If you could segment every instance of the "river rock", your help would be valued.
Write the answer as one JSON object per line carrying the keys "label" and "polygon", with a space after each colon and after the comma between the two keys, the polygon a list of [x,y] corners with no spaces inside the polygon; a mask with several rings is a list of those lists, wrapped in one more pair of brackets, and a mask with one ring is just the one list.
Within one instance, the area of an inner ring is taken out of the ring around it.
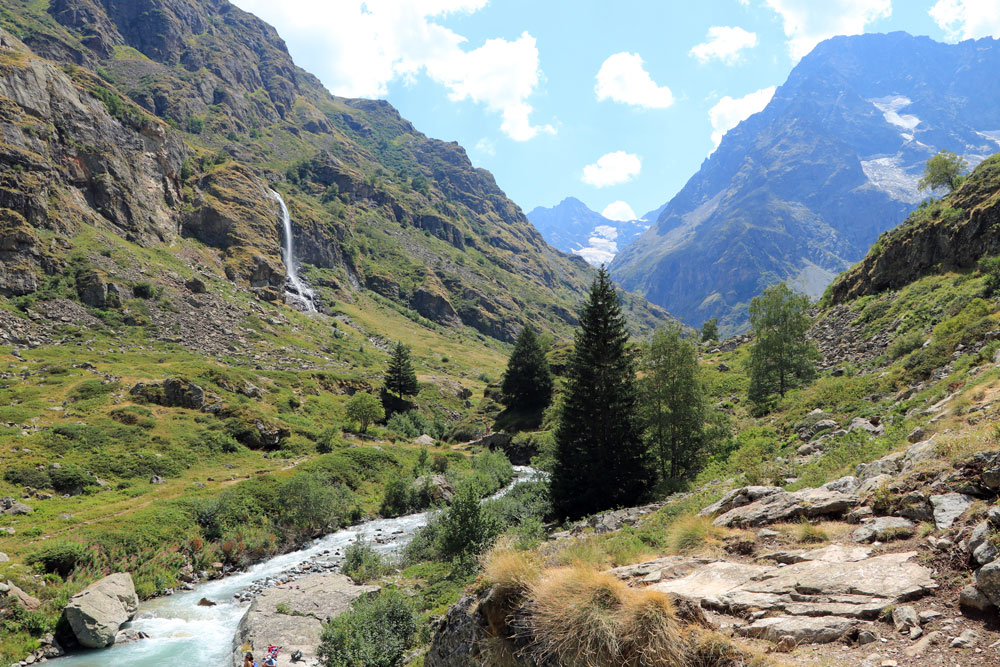
{"label": "river rock", "polygon": [[[291,654],[301,650],[305,664],[314,664],[324,621],[337,616],[346,611],[354,600],[361,596],[377,593],[378,586],[357,585],[344,575],[331,573],[306,576],[296,581],[294,587],[280,586],[269,588],[256,597],[239,624],[233,643],[232,664],[236,667],[242,667],[242,654],[246,650],[260,651],[270,644],[282,646],[277,665],[292,665]],[[278,605],[287,605],[293,614],[283,614],[276,611]]]}
{"label": "river rock", "polygon": [[26,592],[9,580],[6,584],[7,589],[6,593],[15,599],[26,609],[30,611],[37,611],[41,606],[41,602],[36,598]]}
{"label": "river rock", "polygon": [[133,618],[138,608],[138,600],[131,575],[127,573],[115,573],[95,582],[71,598],[64,611],[64,615],[80,644],[88,648],[101,648],[113,644],[118,631],[122,625]]}
{"label": "river rock", "polygon": [[974,501],[972,497],[959,493],[950,493],[939,495],[931,495],[930,500],[933,509],[933,513],[935,524],[938,530],[946,530],[950,528],[957,518],[963,514]]}
{"label": "river rock", "polygon": [[898,517],[879,517],[861,526],[853,532],[852,539],[857,542],[864,543],[876,541],[888,541],[907,538],[913,535],[916,528],[915,524],[906,519]]}

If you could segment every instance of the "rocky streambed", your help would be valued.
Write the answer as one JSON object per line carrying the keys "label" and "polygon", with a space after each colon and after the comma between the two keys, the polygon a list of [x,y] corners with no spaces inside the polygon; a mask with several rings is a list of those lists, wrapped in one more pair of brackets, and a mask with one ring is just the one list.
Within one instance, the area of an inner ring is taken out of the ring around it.
{"label": "rocky streambed", "polygon": [[[173,664],[225,667],[234,664],[236,654],[247,642],[253,645],[257,657],[268,644],[282,645],[283,664],[288,664],[293,650],[301,649],[306,660],[295,664],[309,665],[307,649],[315,650],[314,640],[324,619],[342,612],[353,598],[370,591],[371,587],[355,586],[337,572],[344,548],[361,537],[383,554],[392,555],[401,550],[428,521],[431,513],[427,512],[390,519],[377,519],[333,533],[317,540],[305,549],[278,556],[253,566],[244,572],[194,586],[189,590],[142,603],[135,618],[126,629],[144,633],[149,638],[57,659],[59,667],[160,667]],[[501,495],[516,483],[533,478],[537,472],[527,467],[515,467],[516,479]],[[275,614],[279,603],[289,606],[290,614]]]}

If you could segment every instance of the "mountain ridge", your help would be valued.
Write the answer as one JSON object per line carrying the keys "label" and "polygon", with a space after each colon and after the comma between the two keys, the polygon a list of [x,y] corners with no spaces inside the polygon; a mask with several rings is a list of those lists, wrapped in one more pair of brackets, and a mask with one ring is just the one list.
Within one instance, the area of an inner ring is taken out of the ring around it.
{"label": "mountain ridge", "polygon": [[609,263],[620,249],[633,241],[648,228],[647,220],[651,219],[655,211],[637,219],[624,221],[611,219],[591,209],[576,197],[568,196],[553,207],[536,207],[526,214],[528,218],[549,244],[561,251],[581,256],[594,266]]}

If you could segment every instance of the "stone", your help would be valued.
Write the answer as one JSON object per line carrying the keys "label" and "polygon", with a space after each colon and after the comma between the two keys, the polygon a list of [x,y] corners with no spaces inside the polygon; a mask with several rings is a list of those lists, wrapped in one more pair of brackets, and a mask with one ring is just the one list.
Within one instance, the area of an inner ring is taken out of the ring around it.
{"label": "stone", "polygon": [[[248,646],[257,653],[270,644],[282,646],[282,654],[288,655],[301,650],[305,664],[315,664],[324,621],[329,618],[335,618],[348,609],[353,601],[361,596],[377,594],[379,587],[370,585],[356,585],[345,575],[331,574],[309,575],[295,581],[294,585],[281,585],[269,588],[256,597],[241,620],[233,641],[233,665],[242,665],[242,647]],[[287,606],[292,613],[277,613],[278,605]]]}
{"label": "stone", "polygon": [[200,278],[195,277],[185,281],[185,287],[194,294],[202,294],[206,292],[206,285]]}
{"label": "stone", "polygon": [[762,528],[757,533],[757,537],[760,539],[769,539],[779,537],[781,533],[772,529]]}
{"label": "stone", "polygon": [[915,465],[920,462],[933,459],[937,457],[937,445],[932,438],[924,441],[913,444],[905,451],[903,458],[902,468],[905,472],[910,469]]}
{"label": "stone", "polygon": [[749,625],[736,628],[736,632],[747,637],[764,639],[775,642],[789,638],[797,644],[805,644],[828,643],[837,641],[858,625],[858,621],[833,616],[813,617],[791,616],[774,616],[757,620]]}
{"label": "stone", "polygon": [[919,442],[925,439],[926,435],[925,428],[917,426],[907,437],[907,441],[912,444]]}
{"label": "stone", "polygon": [[919,620],[921,625],[941,618],[945,615],[938,611],[931,609],[927,610],[923,610],[918,613]]}
{"label": "stone", "polygon": [[446,476],[439,474],[423,475],[416,478],[410,487],[415,491],[421,493],[428,491],[432,500],[450,502],[455,494],[455,489]]}
{"label": "stone", "polygon": [[1000,605],[1000,561],[994,561],[983,566],[975,573],[976,586],[990,601],[993,605]]}
{"label": "stone", "polygon": [[960,636],[952,640],[950,644],[951,648],[974,648],[978,640],[978,634],[970,629],[962,632]]}
{"label": "stone", "polygon": [[7,594],[11,597],[15,598],[24,608],[30,611],[37,611],[41,606],[41,602],[36,598],[23,590],[11,581],[9,579],[6,584],[7,589]]}
{"label": "stone", "polygon": [[905,605],[894,608],[892,614],[892,619],[895,629],[899,632],[907,631],[911,628],[920,626],[919,618],[915,609],[909,605]]}
{"label": "stone", "polygon": [[152,475],[149,481],[150,484],[157,485],[161,485],[166,483],[166,480],[161,477],[157,475]]}
{"label": "stone", "polygon": [[14,516],[31,514],[34,510],[29,506],[20,502],[13,502],[7,509],[2,512],[3,513]]}
{"label": "stone", "polygon": [[870,630],[861,630],[858,634],[856,641],[857,645],[866,645],[878,641],[879,637],[875,633]]}
{"label": "stone", "polygon": [[915,644],[904,649],[904,654],[908,657],[914,658],[922,656],[930,646],[940,644],[945,638],[944,634],[939,631],[935,631],[927,634]]}
{"label": "stone", "polygon": [[797,645],[796,641],[791,635],[787,635],[783,637],[776,643],[775,650],[779,652],[793,652]]}
{"label": "stone", "polygon": [[764,497],[785,492],[781,487],[771,486],[747,486],[727,492],[719,501],[708,506],[699,512],[699,516],[711,516],[725,513],[734,508],[747,505]]}
{"label": "stone", "polygon": [[863,507],[858,507],[845,515],[845,520],[850,523],[860,523],[865,520],[873,517],[874,513],[871,507],[867,506],[861,506]]}
{"label": "stone", "polygon": [[923,633],[920,627],[915,626],[910,628],[908,635],[910,640],[916,640],[921,637]]}
{"label": "stone", "polygon": [[879,418],[865,418],[857,417],[852,420],[847,428],[848,433],[859,431],[863,431],[873,435],[877,435],[884,432],[884,428]]}
{"label": "stone", "polygon": [[960,607],[980,612],[986,612],[993,608],[993,604],[987,596],[974,585],[967,585],[960,591],[959,600]]}
{"label": "stone", "polygon": [[10,560],[9,556],[5,553],[4,552],[0,552],[0,563],[7,562],[11,561]]}
{"label": "stone", "polygon": [[[771,491],[749,503],[735,506],[730,503],[731,509],[725,510],[726,504],[721,501],[717,504],[722,512],[712,523],[717,526],[736,527],[752,527],[796,519],[803,517],[812,518],[823,516],[840,516],[858,504],[858,497],[851,491],[839,490],[856,488],[857,479],[853,477],[846,477],[818,488],[804,489],[794,492],[788,492],[783,490]],[[706,511],[706,515],[713,513]]]}
{"label": "stone", "polygon": [[933,510],[933,516],[935,524],[938,530],[946,530],[950,528],[957,518],[963,514],[974,501],[972,497],[959,493],[950,493],[938,495],[931,495],[930,500]]}
{"label": "stone", "polygon": [[433,437],[427,434],[423,434],[413,440],[414,444],[427,447],[433,446],[436,443]]}
{"label": "stone", "polygon": [[990,540],[986,540],[978,547],[973,552],[973,559],[980,565],[985,565],[997,560],[1000,556],[1000,551]]}
{"label": "stone", "polygon": [[897,517],[879,517],[857,528],[852,534],[852,540],[861,543],[869,543],[875,541],[888,541],[908,538],[914,534],[916,527],[910,520]]}
{"label": "stone", "polygon": [[63,613],[79,643],[86,648],[102,648],[113,644],[121,626],[133,618],[138,609],[138,600],[131,575],[127,573],[115,573],[95,582],[71,598]]}

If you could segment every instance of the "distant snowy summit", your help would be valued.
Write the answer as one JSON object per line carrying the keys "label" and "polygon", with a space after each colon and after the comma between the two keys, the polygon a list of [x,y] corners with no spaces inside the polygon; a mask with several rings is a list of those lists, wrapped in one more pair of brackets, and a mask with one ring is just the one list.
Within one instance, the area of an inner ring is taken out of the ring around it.
{"label": "distant snowy summit", "polygon": [[537,207],[526,215],[549,244],[562,251],[579,255],[594,266],[610,263],[617,253],[647,230],[660,211],[652,211],[641,218],[620,220],[611,218],[592,210],[581,201],[573,197],[567,197],[554,207]]}

